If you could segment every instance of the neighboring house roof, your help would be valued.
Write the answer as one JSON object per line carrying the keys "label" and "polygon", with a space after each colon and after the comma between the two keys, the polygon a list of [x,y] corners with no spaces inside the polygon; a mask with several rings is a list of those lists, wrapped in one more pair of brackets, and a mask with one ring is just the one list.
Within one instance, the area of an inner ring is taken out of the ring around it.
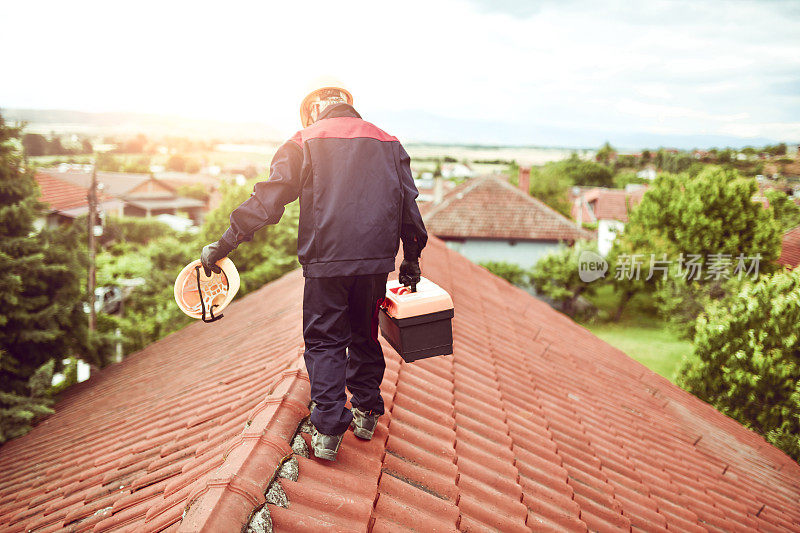
{"label": "neighboring house roof", "polygon": [[[66,216],[74,217],[88,212],[88,187],[82,187],[66,180],[61,179],[59,174],[55,174],[40,171],[35,173],[35,179],[39,185],[40,193],[39,200],[48,205],[51,210],[62,213]],[[108,208],[117,207],[119,203],[103,193],[98,193],[97,197],[100,206],[104,206]]]}
{"label": "neighboring house roof", "polygon": [[491,175],[470,179],[449,192],[440,204],[429,209],[424,216],[428,232],[442,238],[468,238],[522,240],[570,241],[591,238],[591,234],[578,226],[573,222],[540,201],[503,180]]}
{"label": "neighboring house roof", "polygon": [[[98,182],[103,184],[103,192],[111,196],[118,197],[124,197],[132,190],[151,179],[150,174],[144,174],[98,171],[97,176]],[[90,186],[92,177],[90,172],[84,172],[68,171],[55,174],[62,179],[88,189]]]}
{"label": "neighboring house roof", "polygon": [[579,195],[570,194],[573,200],[571,214],[572,218],[577,220],[579,215],[578,208],[582,209],[581,220],[587,223],[592,223],[601,220],[615,220],[626,223],[628,222],[628,213],[642,200],[647,188],[642,188],[629,191],[621,189],[611,189],[596,187],[594,188],[581,188]]}
{"label": "neighboring house roof", "polygon": [[800,266],[800,226],[799,226],[785,233],[782,240],[782,247],[781,254],[778,260],[779,263],[787,266],[793,269]]}
{"label": "neighboring house roof", "polygon": [[[0,530],[239,531],[270,491],[269,513],[275,531],[429,531],[630,530],[665,531],[799,530],[800,466],[765,440],[633,360],[550,307],[470,262],[433,237],[422,257],[422,272],[449,291],[455,301],[454,354],[405,364],[383,340],[387,368],[381,388],[387,409],[371,442],[360,441],[348,430],[335,464],[302,457],[308,434],[294,435],[308,410],[310,384],[303,368],[301,326],[303,279],[298,269],[227,307],[224,320],[211,325],[196,322],[63,392],[54,413],[25,436],[0,446]],[[297,459],[297,478],[282,463]]]}
{"label": "neighboring house roof", "polygon": [[219,176],[214,176],[209,174],[177,172],[171,171],[159,172],[154,174],[154,178],[158,181],[177,191],[180,187],[202,185],[209,189],[218,188],[223,178]]}

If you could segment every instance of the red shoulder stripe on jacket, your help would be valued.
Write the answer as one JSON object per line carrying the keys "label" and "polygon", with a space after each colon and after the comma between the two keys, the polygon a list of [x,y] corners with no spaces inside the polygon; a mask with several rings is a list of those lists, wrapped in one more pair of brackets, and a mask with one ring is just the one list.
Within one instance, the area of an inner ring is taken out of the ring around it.
{"label": "red shoulder stripe on jacket", "polygon": [[295,133],[295,134],[290,140],[295,143],[300,147],[302,148],[302,131],[299,131]]}
{"label": "red shoulder stripe on jacket", "polygon": [[396,137],[392,136],[370,123],[355,117],[338,117],[321,120],[301,131],[303,142],[313,139],[322,138],[370,138],[385,142],[398,141]]}

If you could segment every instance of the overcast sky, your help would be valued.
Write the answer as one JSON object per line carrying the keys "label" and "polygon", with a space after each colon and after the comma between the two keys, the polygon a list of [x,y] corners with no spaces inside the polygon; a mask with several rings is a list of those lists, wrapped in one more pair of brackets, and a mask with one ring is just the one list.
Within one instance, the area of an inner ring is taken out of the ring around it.
{"label": "overcast sky", "polygon": [[0,107],[54,108],[93,111],[132,111],[235,120],[265,121],[286,135],[299,128],[298,105],[310,80],[323,73],[338,76],[351,88],[362,115],[421,114],[466,120],[527,124],[534,128],[687,135],[709,134],[800,141],[800,1],[650,1],[644,2],[469,0],[408,0],[404,2],[266,2],[182,2],[141,0],[135,3],[26,0],[0,6],[3,60]]}

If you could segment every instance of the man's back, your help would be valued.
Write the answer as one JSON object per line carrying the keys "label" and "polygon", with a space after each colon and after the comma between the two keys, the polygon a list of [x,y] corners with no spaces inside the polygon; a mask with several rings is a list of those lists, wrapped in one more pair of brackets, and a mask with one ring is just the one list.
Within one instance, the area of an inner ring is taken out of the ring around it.
{"label": "man's back", "polygon": [[300,223],[298,254],[307,274],[313,277],[336,275],[366,274],[392,271],[399,243],[404,194],[399,173],[401,147],[397,139],[362,119],[348,106],[336,106],[334,116],[325,116],[311,126],[299,132],[292,140],[303,149],[303,184],[300,194]]}
{"label": "man's back", "polygon": [[314,124],[298,132],[278,150],[273,160],[270,180],[256,184],[251,202],[246,202],[231,214],[231,228],[222,239],[232,244],[249,239],[259,222],[274,223],[283,214],[283,206],[299,196],[301,210],[298,237],[298,256],[306,277],[332,277],[392,272],[401,237],[405,248],[419,242],[419,251],[428,239],[415,200],[418,194],[411,177],[409,157],[397,139],[363,119],[351,105],[341,104],[327,108]]}

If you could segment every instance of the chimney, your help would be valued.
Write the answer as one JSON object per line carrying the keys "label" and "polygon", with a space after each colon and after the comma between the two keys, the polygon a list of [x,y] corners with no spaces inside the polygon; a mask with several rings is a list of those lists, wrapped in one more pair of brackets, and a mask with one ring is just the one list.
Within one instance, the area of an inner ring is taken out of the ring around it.
{"label": "chimney", "polygon": [[440,176],[436,176],[434,179],[434,188],[433,197],[434,195],[433,204],[437,205],[442,202],[444,194],[443,185],[443,178]]}
{"label": "chimney", "polygon": [[529,194],[530,188],[530,167],[519,167],[519,188],[527,194]]}

